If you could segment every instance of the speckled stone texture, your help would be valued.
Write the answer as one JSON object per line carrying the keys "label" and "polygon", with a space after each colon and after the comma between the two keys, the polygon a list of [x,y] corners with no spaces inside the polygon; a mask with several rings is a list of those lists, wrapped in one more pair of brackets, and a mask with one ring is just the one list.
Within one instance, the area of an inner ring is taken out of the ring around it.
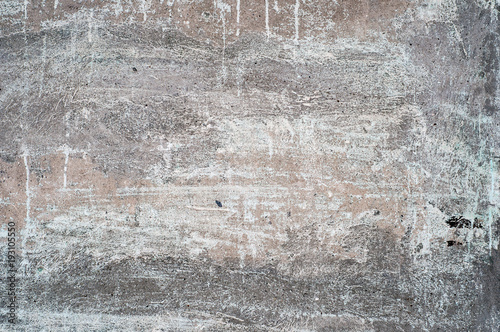
{"label": "speckled stone texture", "polygon": [[[45,0],[0,0],[0,330],[7,331],[499,331],[500,319],[499,197],[500,127],[500,2],[481,0]],[[8,222],[16,224],[16,323],[8,322]]]}

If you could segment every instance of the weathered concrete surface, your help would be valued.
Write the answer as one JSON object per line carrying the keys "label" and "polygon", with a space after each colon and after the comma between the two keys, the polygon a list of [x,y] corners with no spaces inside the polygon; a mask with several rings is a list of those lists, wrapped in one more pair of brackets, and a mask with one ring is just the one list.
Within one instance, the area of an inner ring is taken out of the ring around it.
{"label": "weathered concrete surface", "polygon": [[500,319],[499,200],[500,115],[499,74],[499,5],[492,1],[322,0],[198,1],[176,0],[1,0],[0,5],[0,204],[3,291],[7,265],[7,222],[16,222],[18,251],[17,324],[7,323],[7,295],[2,297],[0,318],[3,330],[92,331],[120,330],[287,331],[498,331]]}

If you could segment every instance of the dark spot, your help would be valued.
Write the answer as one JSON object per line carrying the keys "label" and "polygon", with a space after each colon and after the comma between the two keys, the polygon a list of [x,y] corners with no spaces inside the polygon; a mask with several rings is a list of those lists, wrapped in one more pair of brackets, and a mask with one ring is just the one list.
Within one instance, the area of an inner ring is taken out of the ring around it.
{"label": "dark spot", "polygon": [[136,67],[134,67],[131,69],[135,72],[137,72],[137,71]]}
{"label": "dark spot", "polygon": [[220,201],[216,200],[215,199],[215,203],[216,203],[218,207],[222,207],[222,203]]}
{"label": "dark spot", "polygon": [[15,155],[7,154],[0,154],[0,159],[6,162],[10,163],[14,163],[15,161]]}
{"label": "dark spot", "polygon": [[447,241],[447,245],[448,247],[456,245],[456,246],[460,246],[464,244],[458,241],[453,241],[453,240],[451,241]]}
{"label": "dark spot", "polygon": [[287,217],[291,217],[291,213],[289,210],[287,213]]}
{"label": "dark spot", "polygon": [[379,215],[380,213],[380,211],[379,210],[375,210],[374,213],[374,215]]}
{"label": "dark spot", "polygon": [[496,109],[494,105],[492,105],[491,100],[490,98],[487,98],[485,102],[484,107],[485,110],[487,115],[492,115],[494,114]]}
{"label": "dark spot", "polygon": [[471,228],[471,226],[474,228],[482,228],[482,225],[480,221],[476,218],[475,217],[474,223],[467,219],[462,216],[453,216],[446,221],[446,223],[450,226],[448,227],[457,228],[462,228],[466,227],[467,228]]}
{"label": "dark spot", "polygon": [[454,216],[450,218],[445,222],[450,226],[448,227],[457,228],[463,228],[465,224],[466,226],[470,225],[470,221],[460,216],[458,217]]}

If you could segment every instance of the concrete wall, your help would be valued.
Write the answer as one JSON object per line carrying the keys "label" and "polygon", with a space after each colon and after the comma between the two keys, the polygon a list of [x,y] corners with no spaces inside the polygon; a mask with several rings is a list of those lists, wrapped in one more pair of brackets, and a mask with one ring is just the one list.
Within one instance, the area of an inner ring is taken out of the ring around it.
{"label": "concrete wall", "polygon": [[[1,0],[0,5],[0,137],[1,329],[24,331],[444,331],[497,331],[500,323],[499,196],[500,127],[499,60],[500,4],[483,0],[119,0]],[[9,222],[15,224],[15,324],[8,322]]]}

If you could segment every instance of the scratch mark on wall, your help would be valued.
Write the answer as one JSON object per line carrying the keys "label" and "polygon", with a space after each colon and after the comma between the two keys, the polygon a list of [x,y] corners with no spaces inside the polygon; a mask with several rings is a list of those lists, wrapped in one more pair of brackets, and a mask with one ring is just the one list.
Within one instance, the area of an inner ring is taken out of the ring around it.
{"label": "scratch mark on wall", "polygon": [[198,211],[216,211],[227,212],[231,212],[231,210],[230,209],[218,208],[200,207],[201,206],[185,206],[186,208]]}

